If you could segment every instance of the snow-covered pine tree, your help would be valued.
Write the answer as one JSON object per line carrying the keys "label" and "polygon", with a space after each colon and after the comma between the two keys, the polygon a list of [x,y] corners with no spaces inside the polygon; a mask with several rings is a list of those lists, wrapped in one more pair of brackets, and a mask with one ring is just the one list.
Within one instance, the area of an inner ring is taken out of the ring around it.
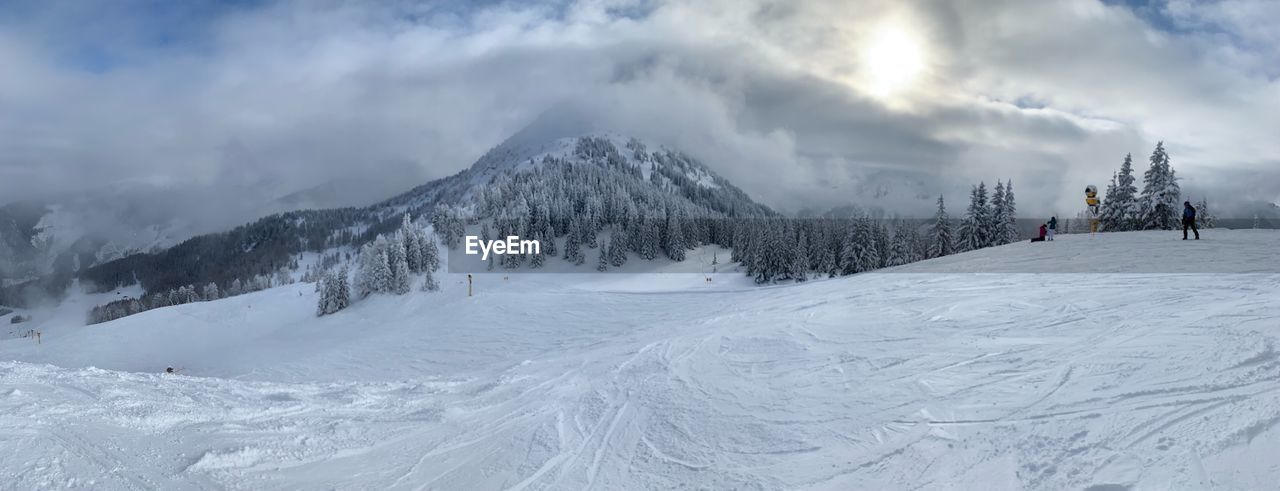
{"label": "snow-covered pine tree", "polygon": [[954,239],[951,228],[949,216],[946,212],[943,196],[940,195],[937,201],[938,208],[932,225],[929,234],[928,249],[929,257],[934,258],[953,254],[955,252],[954,247]]}
{"label": "snow-covered pine tree", "polygon": [[873,270],[879,267],[881,261],[876,247],[874,225],[869,217],[864,216],[855,220],[849,231],[842,249],[842,269],[845,274],[854,274]]}
{"label": "snow-covered pine tree", "polygon": [[534,233],[534,239],[538,241],[539,247],[537,251],[530,252],[527,254],[529,257],[529,267],[532,269],[539,269],[544,266],[545,263],[546,253],[544,249],[546,243],[550,241],[547,237],[543,236],[541,232]]}
{"label": "snow-covered pine tree", "polygon": [[[523,254],[518,254],[512,251],[506,251],[508,252],[500,257],[500,261],[504,269],[518,269],[523,261]],[[498,227],[500,238],[512,236],[520,237],[518,221],[513,219],[505,222],[502,226]]]}
{"label": "snow-covered pine tree", "polygon": [[371,242],[364,245],[358,258],[358,265],[356,285],[357,295],[362,298],[372,293],[378,293],[390,291],[392,287],[392,279],[393,275],[388,257],[388,242],[383,236],[379,235]]}
{"label": "snow-covered pine tree", "polygon": [[428,233],[424,230],[420,228],[418,230],[419,236],[418,240],[422,272],[431,273],[440,269],[442,265],[440,259],[436,236],[432,233]]}
{"label": "snow-covered pine tree", "polygon": [[912,255],[911,247],[907,239],[908,235],[901,225],[895,229],[892,238],[892,244],[888,264],[890,266],[900,266],[912,262]]}
{"label": "snow-covered pine tree", "polygon": [[333,302],[331,296],[334,290],[330,285],[333,274],[327,271],[323,273],[319,282],[319,293],[317,296],[317,302],[316,315],[321,316],[326,315],[332,312],[332,306]]}
{"label": "snow-covered pine tree", "polygon": [[810,268],[809,257],[809,243],[808,234],[803,230],[798,231],[798,237],[795,241],[792,253],[792,261],[790,275],[796,282],[803,282],[807,280]]}
{"label": "snow-covered pine tree", "polygon": [[446,247],[452,250],[457,248],[465,234],[465,225],[461,211],[453,208],[446,204],[441,203],[436,206],[432,216],[432,223],[436,232],[440,237]]}
{"label": "snow-covered pine tree", "polygon": [[730,258],[730,262],[742,262],[747,249],[748,237],[746,233],[746,225],[739,221],[735,221],[730,224],[732,230],[730,234],[731,238],[730,243],[731,243]]}
{"label": "snow-covered pine tree", "polygon": [[1117,200],[1118,188],[1117,177],[1114,173],[1113,176],[1107,187],[1102,201],[1099,221],[1102,231],[1106,232],[1122,230],[1123,225],[1125,221],[1125,207],[1118,202],[1112,203]]}
{"label": "snow-covered pine tree", "polygon": [[1017,215],[1015,195],[1013,189],[1012,179],[1005,183],[1005,196],[1004,203],[1006,223],[1004,229],[1005,232],[1004,243],[1013,243],[1021,240],[1017,225]]}
{"label": "snow-covered pine tree", "polygon": [[859,273],[859,268],[858,258],[860,255],[860,248],[864,246],[858,242],[858,231],[855,223],[853,226],[848,227],[844,234],[844,238],[836,243],[839,244],[839,254],[836,261],[841,275],[847,275]]}
{"label": "snow-covered pine tree", "polygon": [[406,253],[403,240],[397,234],[386,244],[388,266],[391,272],[388,289],[390,293],[401,295],[411,291],[411,275],[408,266]]}
{"label": "snow-covered pine tree", "polygon": [[971,191],[971,201],[964,218],[961,222],[959,232],[959,249],[965,251],[981,249],[990,245],[988,232],[990,228],[990,212],[986,197],[985,184],[981,183],[978,186],[974,186]]}
{"label": "snow-covered pine tree", "polygon": [[588,207],[581,216],[580,220],[579,229],[582,235],[581,244],[587,248],[596,248],[599,246],[595,221],[591,218],[594,212],[592,206]]}
{"label": "snow-covered pine tree", "polygon": [[920,232],[918,227],[910,225],[907,229],[907,241],[911,253],[909,258],[909,262],[914,262],[923,260],[928,257],[928,246],[923,236]]}
{"label": "snow-covered pine tree", "polygon": [[1134,178],[1131,154],[1126,154],[1117,177],[1117,186],[1116,190],[1117,196],[1118,230],[1133,230],[1136,225],[1137,218],[1141,212],[1141,207],[1138,201],[1138,191],[1135,183],[1137,178]]}
{"label": "snow-covered pine tree", "polygon": [[210,282],[204,287],[203,294],[204,300],[209,301],[217,300],[221,297],[217,286],[215,282]]}
{"label": "snow-covered pine tree", "polygon": [[410,213],[406,212],[403,218],[401,227],[398,234],[402,241],[406,256],[406,262],[410,273],[420,273],[423,268],[421,261],[422,257],[421,246],[419,242],[421,237],[420,230],[412,221]]}
{"label": "snow-covered pine tree", "polygon": [[337,285],[334,298],[336,306],[336,310],[342,310],[351,304],[351,293],[348,279],[350,273],[347,265],[345,263],[340,269],[335,279]]}
{"label": "snow-covered pine tree", "polygon": [[809,266],[808,272],[823,272],[820,265],[823,263],[824,247],[826,240],[826,230],[823,223],[819,222],[799,221],[797,225],[797,229],[805,234],[808,242],[808,246],[804,252]]}
{"label": "snow-covered pine tree", "polygon": [[872,265],[872,269],[877,269],[887,267],[892,247],[892,240],[889,232],[882,220],[872,220],[870,222],[872,229],[875,259]]}
{"label": "snow-covered pine tree", "polygon": [[1007,213],[1005,206],[1005,188],[1003,182],[998,180],[991,201],[991,211],[989,236],[991,237],[991,245],[1001,245],[1006,244],[1005,240],[1008,235],[1007,228],[1008,226]]}
{"label": "snow-covered pine tree", "polygon": [[421,291],[432,292],[440,290],[440,285],[433,271],[427,271],[424,275],[424,279]]}
{"label": "snow-covered pine tree", "polygon": [[[1144,228],[1145,217],[1149,214],[1146,203],[1138,194],[1133,173],[1132,158],[1131,154],[1126,154],[1119,172],[1113,176],[1112,183],[1108,185],[1104,198],[1099,219],[1103,231],[1124,231]],[[1063,219],[1060,233],[1069,233],[1070,219]],[[1163,148],[1158,146],[1158,152],[1163,154]],[[1148,170],[1148,177],[1153,177]]]}
{"label": "snow-covered pine tree", "polygon": [[680,219],[675,213],[668,214],[664,236],[666,241],[663,247],[668,257],[673,260],[679,262],[685,260],[685,241]]}
{"label": "snow-covered pine tree", "polygon": [[626,235],[626,231],[620,226],[615,226],[609,240],[608,249],[609,249],[610,263],[613,267],[622,267],[626,262],[628,257],[626,245],[628,241]]}
{"label": "snow-covered pine tree", "polygon": [[347,280],[348,270],[345,264],[342,269],[337,273],[326,271],[322,273],[320,283],[320,293],[318,297],[317,316],[321,316],[334,313],[346,308],[350,303],[350,291]]}
{"label": "snow-covered pine tree", "polygon": [[977,235],[979,248],[991,247],[994,228],[992,222],[991,212],[988,192],[984,182],[980,181],[977,190],[977,206],[975,212],[975,219],[978,224]]}
{"label": "snow-covered pine tree", "polygon": [[1142,212],[1139,228],[1146,230],[1172,230],[1177,223],[1181,207],[1179,202],[1181,192],[1174,172],[1170,165],[1168,156],[1163,146],[1163,142],[1159,142],[1150,159],[1150,167],[1144,174],[1144,186],[1139,200]]}
{"label": "snow-covered pine tree", "polygon": [[1211,213],[1207,203],[1207,199],[1202,197],[1202,198],[1195,206],[1197,213],[1196,218],[1198,228],[1214,228],[1216,217]]}
{"label": "snow-covered pine tree", "polygon": [[609,263],[608,248],[606,247],[599,247],[598,259],[596,267],[597,271],[603,272],[607,271]]}
{"label": "snow-covered pine tree", "polygon": [[839,275],[840,271],[839,263],[836,259],[836,253],[834,248],[829,244],[822,246],[822,251],[819,262],[815,268],[820,273],[824,274],[829,278],[833,278]]}
{"label": "snow-covered pine tree", "polygon": [[549,218],[542,220],[540,247],[542,254],[548,257],[557,257],[557,252],[556,235]]}
{"label": "snow-covered pine tree", "polygon": [[753,252],[754,257],[752,271],[756,284],[772,283],[789,272],[790,262],[782,244],[783,225],[772,220],[755,223],[756,248]]}
{"label": "snow-covered pine tree", "polygon": [[650,217],[642,220],[641,225],[641,231],[637,240],[638,247],[637,252],[640,257],[646,260],[652,260],[656,258],[660,243],[660,227],[662,222],[658,218]]}
{"label": "snow-covered pine tree", "polygon": [[581,234],[579,230],[579,222],[575,219],[570,226],[569,233],[567,234],[563,259],[574,264],[582,264],[584,260],[580,245],[580,238]]}
{"label": "snow-covered pine tree", "polygon": [[289,270],[285,268],[282,268],[277,270],[274,276],[274,284],[277,286],[281,286],[294,283]]}

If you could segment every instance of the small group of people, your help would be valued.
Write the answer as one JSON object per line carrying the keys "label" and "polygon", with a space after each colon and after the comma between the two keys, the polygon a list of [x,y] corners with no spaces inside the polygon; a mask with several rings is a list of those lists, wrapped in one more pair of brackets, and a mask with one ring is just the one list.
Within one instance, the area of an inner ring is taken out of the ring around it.
{"label": "small group of people", "polygon": [[[1188,231],[1193,232],[1195,240],[1200,240],[1200,236],[1197,225],[1197,210],[1189,201],[1185,201],[1182,216],[1183,240],[1188,240]],[[1042,224],[1039,228],[1039,233],[1038,237],[1032,238],[1030,242],[1038,242],[1053,241],[1057,226],[1057,221],[1056,217],[1051,217],[1047,223]]]}
{"label": "small group of people", "polygon": [[1043,223],[1039,228],[1039,233],[1038,237],[1032,238],[1030,242],[1038,242],[1053,241],[1057,226],[1057,221],[1056,216],[1051,218],[1047,223]]}

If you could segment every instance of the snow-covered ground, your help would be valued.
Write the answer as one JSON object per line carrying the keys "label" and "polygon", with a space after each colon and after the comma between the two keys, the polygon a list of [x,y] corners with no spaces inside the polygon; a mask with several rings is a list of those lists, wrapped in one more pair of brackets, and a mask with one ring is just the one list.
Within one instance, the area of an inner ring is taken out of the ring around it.
{"label": "snow-covered ground", "polygon": [[[13,338],[0,341],[0,360],[0,482],[15,489],[63,488],[408,489],[756,488],[869,489],[1267,489],[1280,479],[1280,276],[1263,270],[1280,263],[1275,231],[1207,231],[1202,242],[1173,241],[1169,232],[1060,237],[1054,244],[1014,244],[872,274],[794,285],[750,288],[730,274],[706,284],[701,274],[633,275],[481,275],[471,298],[461,275],[449,275],[443,293],[372,298],[336,315],[315,319],[311,286],[294,285],[223,300],[164,308],[96,326],[47,326],[43,345]],[[1214,264],[1213,274],[1181,274],[1165,266],[1194,260]],[[159,374],[168,365],[184,368],[178,376]]]}

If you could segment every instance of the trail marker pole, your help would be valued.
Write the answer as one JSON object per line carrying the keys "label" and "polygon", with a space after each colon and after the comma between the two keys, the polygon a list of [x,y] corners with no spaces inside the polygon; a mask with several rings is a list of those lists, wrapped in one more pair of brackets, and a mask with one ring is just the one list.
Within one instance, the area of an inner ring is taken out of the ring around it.
{"label": "trail marker pole", "polygon": [[468,274],[467,279],[468,277],[468,296],[471,297],[472,295],[473,287],[472,289],[473,278],[472,274]]}

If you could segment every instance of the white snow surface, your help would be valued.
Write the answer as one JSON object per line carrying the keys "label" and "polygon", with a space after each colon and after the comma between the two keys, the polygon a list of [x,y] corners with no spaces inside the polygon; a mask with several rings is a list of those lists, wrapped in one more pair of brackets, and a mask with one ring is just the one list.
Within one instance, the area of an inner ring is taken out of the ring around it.
{"label": "white snow surface", "polygon": [[[468,298],[464,275],[449,275],[441,293],[367,299],[338,314],[316,319],[311,285],[292,285],[223,300],[164,308],[95,326],[46,326],[43,345],[24,339],[0,339],[0,373],[0,486],[9,489],[732,489],[1267,489],[1280,480],[1280,273],[1121,273],[1182,261],[1217,261],[1222,271],[1255,271],[1254,260],[1275,260],[1280,231],[1203,231],[1206,241],[1182,242],[1166,232],[1066,236],[1051,244],[1013,244],[878,273],[791,285],[752,288],[737,274],[721,273],[708,284],[702,274],[479,274],[474,295]],[[1003,257],[1042,258],[1071,272],[1075,261],[1095,261],[1105,273],[948,273],[1001,262]],[[160,374],[166,365],[183,369],[179,375]]]}

